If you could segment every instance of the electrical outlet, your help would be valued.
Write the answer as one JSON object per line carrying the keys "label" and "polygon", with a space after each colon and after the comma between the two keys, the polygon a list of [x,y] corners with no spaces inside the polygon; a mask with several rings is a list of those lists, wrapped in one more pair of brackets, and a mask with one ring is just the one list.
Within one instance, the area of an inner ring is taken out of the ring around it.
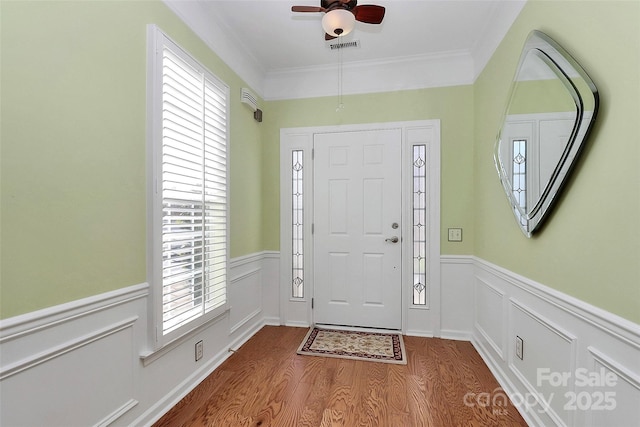
{"label": "electrical outlet", "polygon": [[523,360],[523,340],[521,337],[517,336],[516,335],[515,350],[516,356],[521,360]]}
{"label": "electrical outlet", "polygon": [[453,242],[461,242],[462,240],[462,228],[449,228],[448,231],[448,241]]}
{"label": "electrical outlet", "polygon": [[195,361],[196,361],[200,360],[203,356],[203,340],[199,341],[195,344]]}

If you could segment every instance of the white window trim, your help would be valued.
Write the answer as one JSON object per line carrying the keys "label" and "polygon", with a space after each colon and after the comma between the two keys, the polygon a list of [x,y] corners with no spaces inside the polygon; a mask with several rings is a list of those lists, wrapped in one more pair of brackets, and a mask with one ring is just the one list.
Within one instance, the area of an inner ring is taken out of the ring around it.
{"label": "white window trim", "polygon": [[[148,351],[141,357],[155,359],[154,354],[178,344],[186,337],[198,331],[206,324],[229,312],[229,242],[230,220],[229,210],[230,196],[229,174],[230,158],[229,154],[230,140],[230,114],[229,87],[171,39],[155,25],[151,24],[147,26],[147,280],[150,285],[148,334],[151,351]],[[226,141],[227,149],[226,157],[227,167],[227,210],[226,214],[227,234],[226,263],[227,269],[226,302],[222,305],[164,336],[162,330],[163,323],[162,308],[162,241],[161,237],[162,225],[162,199],[160,179],[162,171],[161,167],[162,157],[162,48],[166,44],[175,52],[180,52],[183,59],[204,72],[207,77],[223,86],[226,90],[227,106],[228,110],[226,115],[227,137]]]}

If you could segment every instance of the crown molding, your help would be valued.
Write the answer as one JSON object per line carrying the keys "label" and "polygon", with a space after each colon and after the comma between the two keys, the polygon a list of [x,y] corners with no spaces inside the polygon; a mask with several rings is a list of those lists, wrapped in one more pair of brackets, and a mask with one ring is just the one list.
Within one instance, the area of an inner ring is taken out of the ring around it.
{"label": "crown molding", "polygon": [[[424,55],[390,58],[383,60],[350,62],[343,64],[343,94],[348,95],[396,91],[471,84],[474,80],[473,71],[473,59],[470,53],[465,51],[459,51],[435,55]],[[327,66],[277,70],[266,74],[264,86],[265,90],[264,100],[276,100],[310,98],[338,95],[339,83],[339,64]]]}
{"label": "crown molding", "polygon": [[476,45],[471,49],[474,63],[474,81],[478,78],[513,24],[528,0],[511,0],[494,4],[492,18],[488,19],[483,30],[476,40]]}
{"label": "crown molding", "polygon": [[[528,0],[511,0],[496,3],[492,16],[486,23],[472,50],[450,52],[434,55],[420,55],[379,60],[343,63],[343,94],[347,95],[419,89],[473,84],[484,68]],[[162,0],[166,5],[188,26],[242,79],[264,100],[279,100],[334,96],[338,94],[338,65],[284,69],[267,71],[236,37],[231,29],[199,1]]]}
{"label": "crown molding", "polygon": [[234,32],[212,12],[203,6],[205,2],[197,1],[163,0],[164,4],[172,11],[214,52],[242,79],[262,98],[264,94],[263,86],[266,71],[250,52],[237,38],[233,36]]}

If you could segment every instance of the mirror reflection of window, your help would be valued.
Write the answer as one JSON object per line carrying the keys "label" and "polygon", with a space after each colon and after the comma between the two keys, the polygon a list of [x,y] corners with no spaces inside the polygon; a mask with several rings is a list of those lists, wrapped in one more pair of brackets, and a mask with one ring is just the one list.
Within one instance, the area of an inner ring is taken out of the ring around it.
{"label": "mirror reflection of window", "polygon": [[[512,142],[512,192],[522,212],[527,212],[527,172],[526,168],[527,148],[527,139],[514,139]],[[516,214],[523,225],[525,225],[521,212],[516,212]]]}
{"label": "mirror reflection of window", "polygon": [[526,41],[512,85],[494,154],[494,158],[503,187],[518,223],[528,238],[538,228],[557,197],[592,125],[598,108],[598,94],[594,84],[577,62],[549,37],[538,31],[533,31]]}

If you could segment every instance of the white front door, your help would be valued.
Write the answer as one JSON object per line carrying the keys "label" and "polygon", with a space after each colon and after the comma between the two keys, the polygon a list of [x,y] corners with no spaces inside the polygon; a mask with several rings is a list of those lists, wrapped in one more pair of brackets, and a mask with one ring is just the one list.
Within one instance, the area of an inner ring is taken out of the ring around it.
{"label": "white front door", "polygon": [[402,329],[401,272],[402,203],[401,184],[401,128],[380,130],[314,134],[313,142],[314,152],[314,284],[314,323],[380,328]]}

